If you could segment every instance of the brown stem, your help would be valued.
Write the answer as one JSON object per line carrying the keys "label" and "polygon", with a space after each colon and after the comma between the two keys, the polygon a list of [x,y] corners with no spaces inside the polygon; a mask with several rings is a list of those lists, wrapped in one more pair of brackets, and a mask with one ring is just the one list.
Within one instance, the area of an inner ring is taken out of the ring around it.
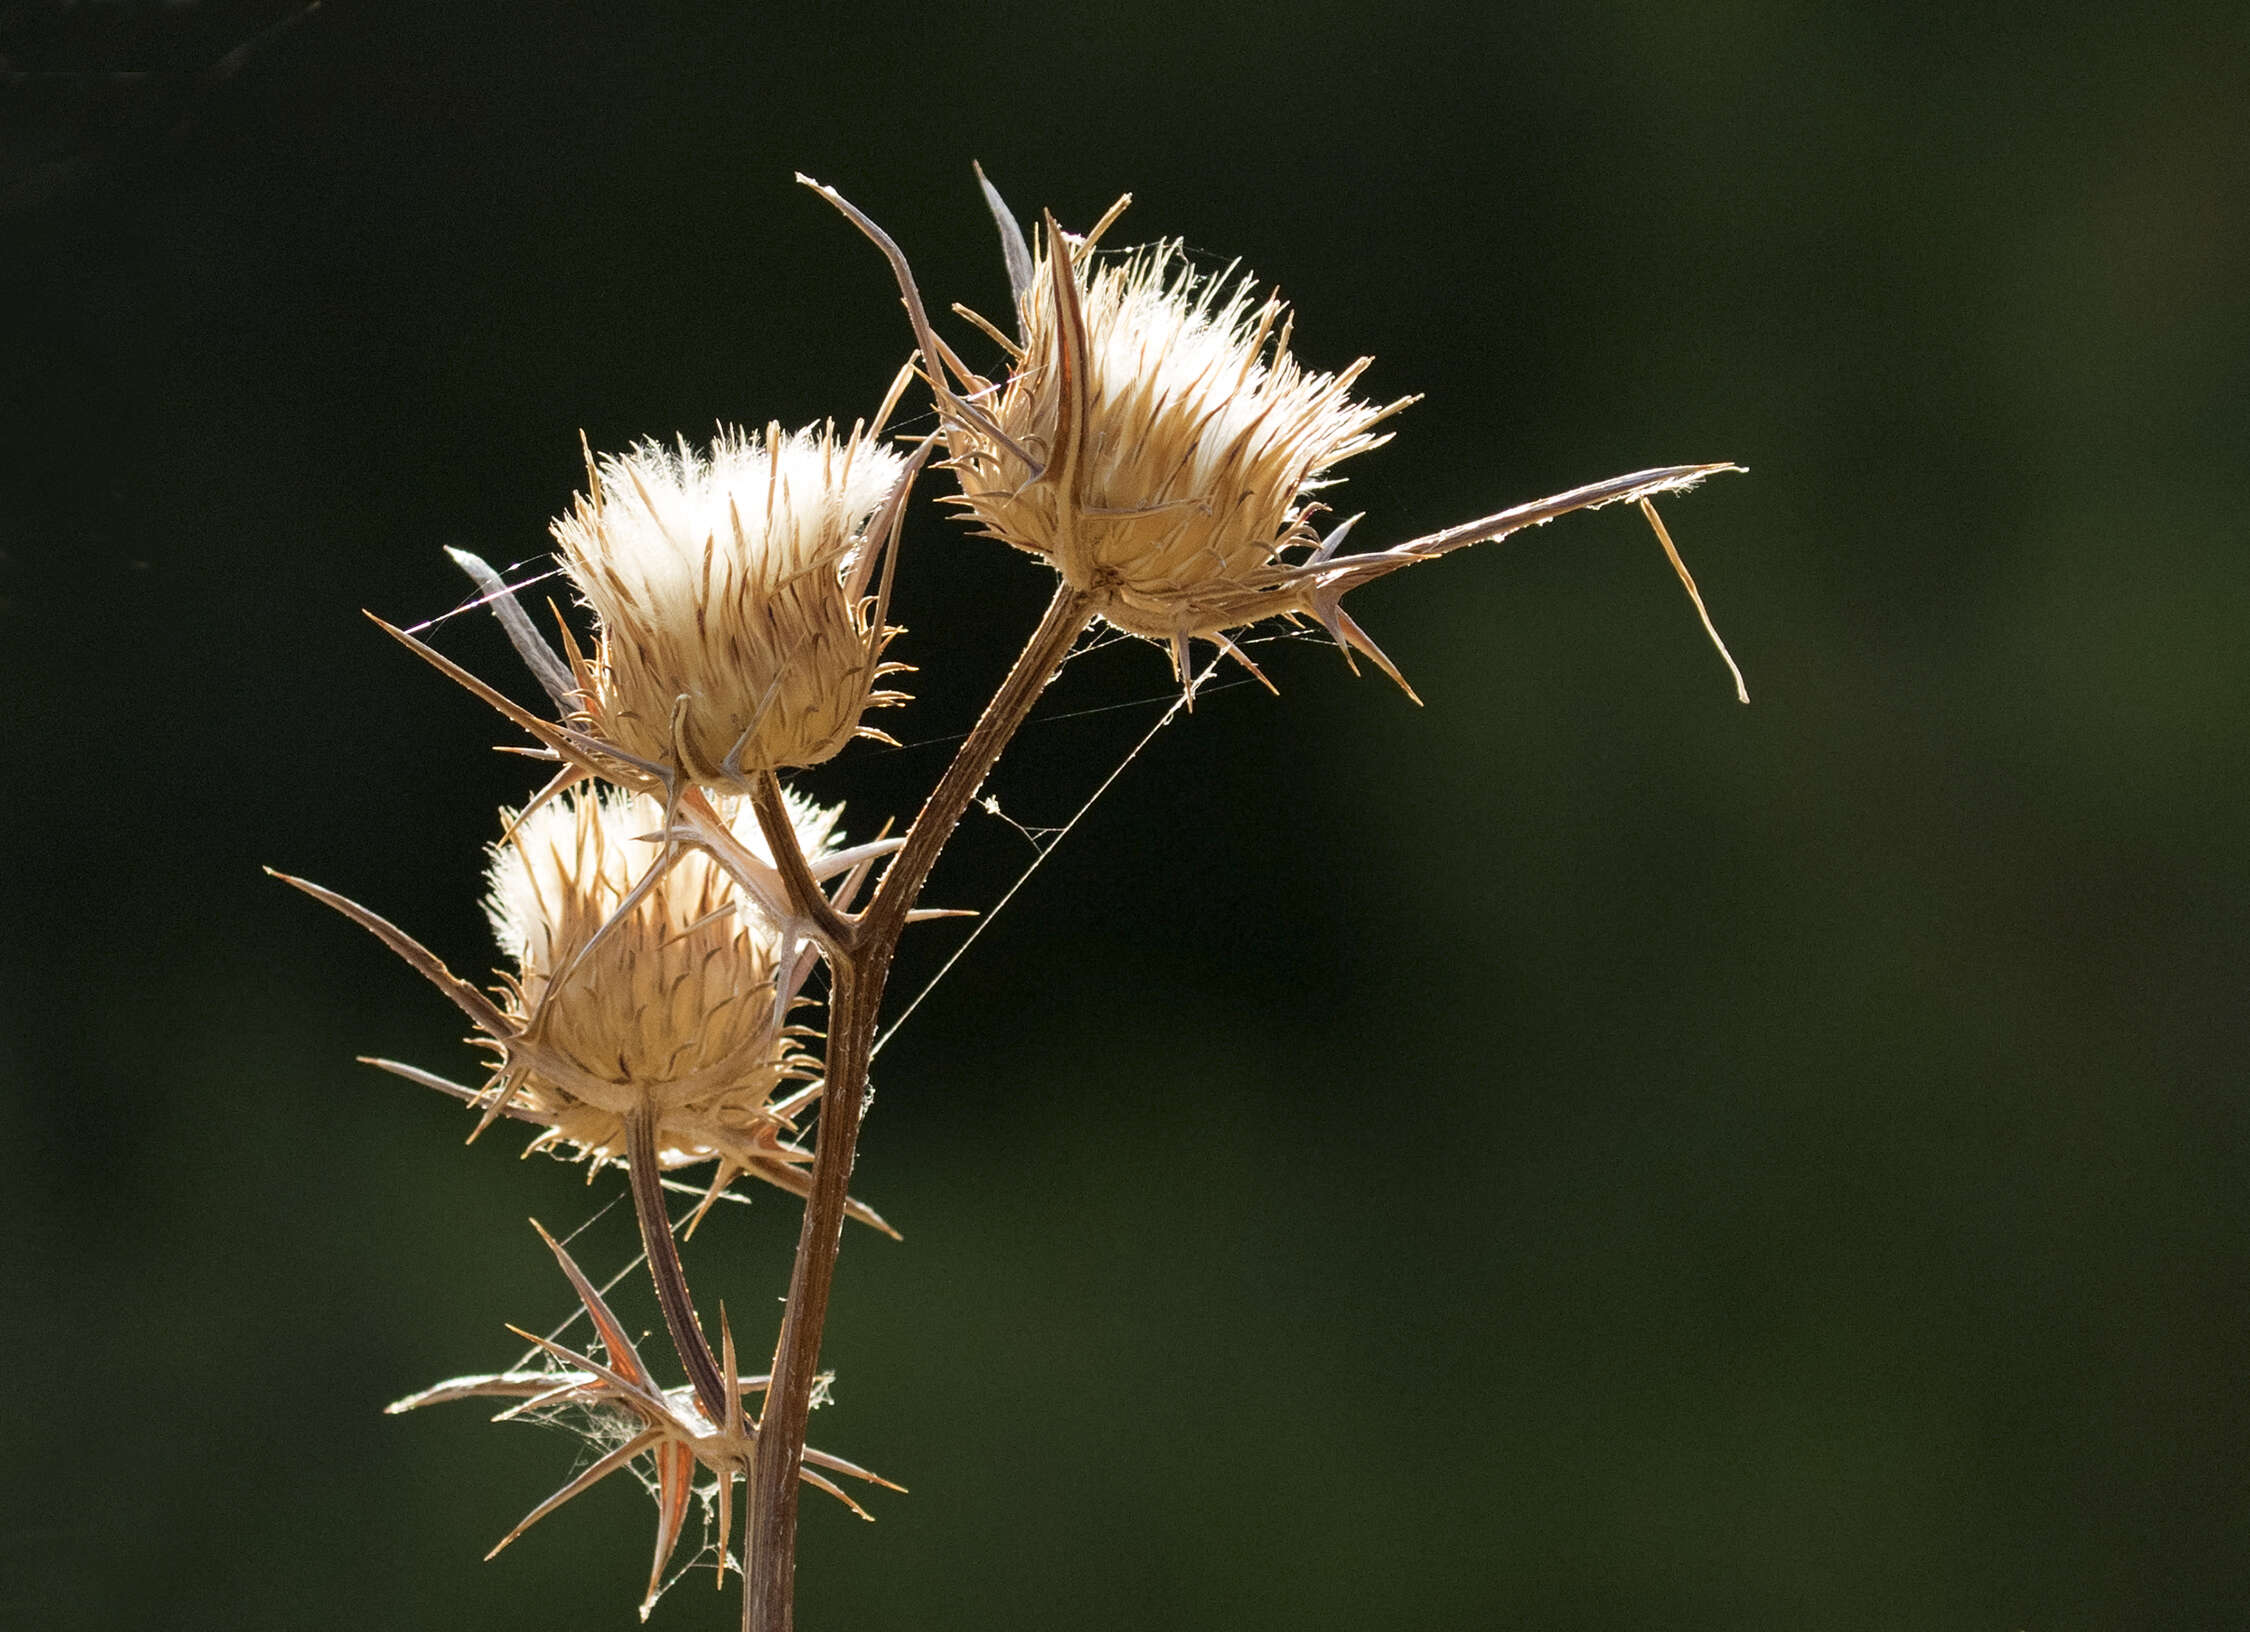
{"label": "brown stem", "polygon": [[1053,599],[1006,679],[920,811],[898,855],[892,859],[862,919],[862,934],[894,943],[941,849],[1005,747],[1092,618],[1093,596],[1058,583]]}
{"label": "brown stem", "polygon": [[771,1383],[762,1409],[750,1478],[745,1531],[745,1627],[785,1632],[791,1627],[797,1511],[797,1475],[807,1432],[811,1390],[840,1241],[844,1201],[865,1100],[867,1050],[881,986],[864,984],[846,963],[832,970],[828,1080],[822,1096],[815,1159]]}
{"label": "brown stem", "polygon": [[749,782],[750,799],[775,865],[782,877],[792,908],[807,920],[824,946],[840,951],[851,944],[851,924],[835,908],[813,878],[777,776],[769,769],[753,773]]}
{"label": "brown stem", "polygon": [[728,1395],[716,1361],[694,1312],[664,1198],[654,1139],[653,1117],[643,1110],[626,1115],[630,1187],[646,1255],[668,1331],[705,1414],[715,1424],[725,1424]]}
{"label": "brown stem", "polygon": [[810,1185],[779,1343],[761,1418],[751,1477],[745,1540],[744,1626],[750,1632],[791,1632],[799,1469],[860,1124],[867,1097],[867,1073],[884,986],[906,917],[947,839],[1006,745],[1091,619],[1091,598],[1060,583],[1042,621],[921,811],[857,925],[847,954],[833,957],[827,1060]]}

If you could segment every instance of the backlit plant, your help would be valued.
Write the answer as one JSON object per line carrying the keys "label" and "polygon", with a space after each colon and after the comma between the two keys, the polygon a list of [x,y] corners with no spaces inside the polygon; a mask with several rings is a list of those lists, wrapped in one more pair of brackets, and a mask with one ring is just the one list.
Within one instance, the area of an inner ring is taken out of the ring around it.
{"label": "backlit plant", "polygon": [[[1269,619],[1316,627],[1405,687],[1404,677],[1341,603],[1375,578],[1587,508],[1638,501],[1692,596],[1696,591],[1648,501],[1735,466],[1715,462],[1650,469],[1596,483],[1379,550],[1344,549],[1357,517],[1333,523],[1319,495],[1411,399],[1373,406],[1352,394],[1368,360],[1330,375],[1296,360],[1289,309],[1246,277],[1202,275],[1173,242],[1103,257],[1124,199],[1081,237],[1047,217],[1029,239],[987,182],[1015,303],[1007,325],[965,314],[998,359],[983,373],[936,332],[903,251],[836,191],[810,183],[888,256],[903,298],[915,351],[871,421],[656,444],[588,460],[587,488],[553,527],[560,563],[591,626],[553,649],[490,567],[457,551],[547,696],[545,709],[523,706],[399,629],[383,628],[513,720],[555,770],[503,824],[489,856],[487,909],[505,961],[489,989],[460,978],[398,927],[318,885],[288,880],[377,933],[463,1011],[490,1060],[475,1088],[393,1061],[374,1064],[467,1101],[477,1132],[502,1119],[530,1124],[535,1148],[623,1169],[681,1382],[668,1387],[561,1244],[548,1241],[593,1328],[599,1354],[526,1333],[537,1364],[438,1384],[391,1409],[471,1397],[515,1401],[504,1413],[573,1422],[597,1454],[506,1539],[613,1472],[636,1468],[659,1506],[645,1617],[696,1500],[716,1512],[719,1567],[742,1570],[745,1627],[770,1632],[790,1626],[800,1482],[859,1506],[830,1475],[886,1483],[804,1439],[821,1388],[822,1335],[846,1219],[889,1228],[848,1191],[887,976],[932,865],[1008,742],[1081,637],[1100,625],[1158,644],[1190,697],[1197,641],[1256,675],[1236,637]],[[977,531],[1045,561],[1056,577],[1047,611],[903,836],[848,846],[837,817],[785,788],[781,775],[837,756],[890,704],[891,587],[908,500],[933,465],[953,484],[941,498]],[[769,1374],[739,1375],[736,1335],[723,1317],[716,1352],[693,1302],[664,1190],[690,1169],[702,1193],[686,1227],[741,1178],[759,1179],[804,1198],[802,1226]],[[914,441],[887,435],[891,415],[916,387],[927,393],[936,429]],[[730,1557],[736,1481],[744,1483],[740,1557]],[[824,963],[827,996],[816,1010],[807,981]]]}

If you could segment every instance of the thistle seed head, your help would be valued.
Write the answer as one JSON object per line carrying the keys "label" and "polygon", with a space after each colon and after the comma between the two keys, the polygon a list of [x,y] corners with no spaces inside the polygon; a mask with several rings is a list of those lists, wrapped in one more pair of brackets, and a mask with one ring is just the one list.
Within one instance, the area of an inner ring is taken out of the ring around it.
{"label": "thistle seed head", "polygon": [[1584,486],[1378,551],[1338,553],[1358,516],[1317,535],[1315,494],[1337,464],[1388,439],[1373,428],[1413,397],[1375,408],[1350,395],[1369,358],[1333,376],[1304,369],[1290,354],[1287,308],[1232,271],[1207,279],[1185,266],[1178,243],[1162,243],[1100,268],[1092,264],[1094,245],[1131,200],[1127,194],[1083,237],[1067,234],[1046,214],[1039,255],[981,168],[978,179],[998,227],[1016,307],[1016,338],[956,305],[1011,357],[1001,381],[979,376],[936,333],[903,249],[835,188],[798,176],[856,225],[890,260],[932,390],[964,505],[988,533],[1047,559],[1107,623],[1169,645],[1176,674],[1188,684],[1190,640],[1206,637],[1264,681],[1226,631],[1273,617],[1318,622],[1351,659],[1362,654],[1413,696],[1399,670],[1341,605],[1347,592],[1390,573],[1581,510],[1688,489],[1731,462],[1662,467]]}
{"label": "thistle seed head", "polygon": [[1336,465],[1387,440],[1373,428],[1412,399],[1377,407],[1351,395],[1366,357],[1336,375],[1307,369],[1291,354],[1289,310],[1247,276],[1199,274],[1172,241],[1103,264],[1092,261],[1092,242],[1059,233],[1050,222],[1019,305],[1021,356],[987,406],[988,420],[953,415],[947,427],[963,505],[991,535],[1048,558],[1073,587],[1097,593],[1107,622],[1161,642],[1210,635],[1289,608],[1283,588],[1292,558],[1317,547],[1314,495]]}
{"label": "thistle seed head", "polygon": [[[780,931],[740,895],[729,876],[701,850],[663,847],[665,808],[655,799],[602,787],[581,787],[521,817],[492,852],[486,910],[514,973],[503,977],[501,1009],[509,1032],[489,1041],[502,1058],[498,1091],[509,1114],[545,1125],[540,1144],[567,1144],[588,1157],[620,1161],[626,1152],[625,1116],[649,1111],[668,1165],[718,1156],[728,1168],[761,1170],[777,1158],[782,1121],[773,1104],[786,1085],[818,1074],[795,1029],[778,1026],[775,987],[783,956]],[[838,813],[791,796],[790,812],[810,856],[827,852]],[[762,856],[765,842],[747,801],[725,800],[720,809],[737,841]]]}
{"label": "thistle seed head", "polygon": [[[628,1117],[647,1118],[659,1169],[717,1163],[700,1215],[744,1173],[805,1196],[812,1153],[790,1137],[824,1088],[807,1029],[786,1022],[815,958],[741,888],[733,872],[667,826],[665,804],[645,795],[585,782],[534,803],[491,851],[486,908],[512,970],[499,973],[494,996],[458,976],[409,934],[357,902],[298,877],[274,875],[366,927],[434,985],[476,1026],[475,1042],[497,1056],[489,1080],[477,1089],[397,1061],[363,1056],[365,1063],[469,1103],[482,1113],[471,1139],[502,1116],[538,1127],[532,1146],[598,1165],[629,1162]],[[784,800],[806,863],[821,876],[860,868],[895,844],[837,849],[839,807],[824,809],[790,793]],[[772,867],[762,827],[748,799],[721,796],[709,804],[734,865]],[[847,1214],[895,1236],[879,1214],[853,1198]]]}
{"label": "thistle seed head", "polygon": [[785,434],[776,425],[757,436],[723,429],[708,451],[649,442],[589,464],[589,489],[553,527],[564,567],[599,622],[599,644],[591,662],[577,665],[584,726],[594,735],[643,761],[671,767],[705,786],[738,786],[743,772],[824,762],[857,733],[866,708],[905,700],[880,686],[883,649],[893,635],[869,580],[885,542],[877,516],[901,490],[909,464],[860,425],[842,439],[825,425]]}

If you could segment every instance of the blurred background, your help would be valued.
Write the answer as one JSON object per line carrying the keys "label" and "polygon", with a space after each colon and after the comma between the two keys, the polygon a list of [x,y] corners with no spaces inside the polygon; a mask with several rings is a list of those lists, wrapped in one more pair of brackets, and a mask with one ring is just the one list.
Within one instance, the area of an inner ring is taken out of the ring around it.
{"label": "blurred background", "polygon": [[[910,344],[884,263],[791,172],[834,181],[905,244],[933,301],[1006,312],[1002,263],[969,166],[1077,228],[1132,190],[1117,244],[1166,236],[1279,283],[1314,366],[1376,355],[1370,395],[1424,394],[1334,498],[1377,546],[1626,469],[1720,458],[1751,467],[1665,509],[1756,698],[1743,710],[1640,519],[1606,510],[1388,580],[1353,603],[1428,706],[1301,638],[1257,648],[1280,698],[1231,677],[1148,747],[882,1055],[856,1188],[906,1233],[848,1239],[813,1442],[899,1479],[871,1527],[807,1495],[799,1613],[808,1627],[2106,1628],[2250,1625],[2250,1110],[2245,1104],[2250,688],[2250,30],[2238,5],[856,6],[26,2],[0,5],[0,723],[11,785],[0,913],[0,1243],[15,1360],[0,1461],[0,1618],[17,1627],[631,1626],[654,1510],[620,1479],[478,1561],[575,1464],[572,1440],[456,1407],[389,1420],[384,1401],[518,1353],[501,1322],[550,1326],[570,1305],[530,1214],[610,1271],[632,1253],[620,1185],[465,1133],[459,1107],[351,1062],[371,1052],[466,1076],[459,1018],[368,936],[259,874],[268,863],[345,890],[481,974],[480,851],[539,768],[489,751],[511,731],[364,622],[441,619],[466,596],[442,544],[533,573],[592,444],[870,412]],[[911,810],[1045,599],[1047,572],[919,509],[898,586],[916,703],[811,781],[861,834]],[[1074,662],[991,786],[1013,823],[1060,826],[1164,709],[1163,657],[1126,643]],[[765,1192],[711,1220],[689,1254],[700,1301],[770,1335],[797,1207]],[[932,886],[941,903],[988,908],[1035,854],[1015,825],[977,813]],[[529,694],[496,630],[460,616],[432,636],[463,663]],[[657,1606],[660,1627],[737,1624],[702,1570]],[[965,931],[923,929],[893,987],[901,1007]]]}

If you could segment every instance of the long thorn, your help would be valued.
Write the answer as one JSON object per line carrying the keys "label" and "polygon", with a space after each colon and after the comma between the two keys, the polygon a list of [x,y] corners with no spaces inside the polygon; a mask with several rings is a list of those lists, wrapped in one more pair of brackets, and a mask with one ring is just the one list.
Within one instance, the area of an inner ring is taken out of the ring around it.
{"label": "long thorn", "polygon": [[1716,629],[1695,582],[1650,499],[1641,498],[1639,507],[1654,531],[1691,601],[1711,642],[1727,666],[1732,676],[1738,702],[1747,705],[1750,699],[1742,672]]}
{"label": "long thorn", "polygon": [[564,716],[579,705],[578,692],[568,668],[538,634],[532,622],[501,575],[476,554],[448,545],[444,552],[474,581],[483,601],[496,616],[512,645]]}

